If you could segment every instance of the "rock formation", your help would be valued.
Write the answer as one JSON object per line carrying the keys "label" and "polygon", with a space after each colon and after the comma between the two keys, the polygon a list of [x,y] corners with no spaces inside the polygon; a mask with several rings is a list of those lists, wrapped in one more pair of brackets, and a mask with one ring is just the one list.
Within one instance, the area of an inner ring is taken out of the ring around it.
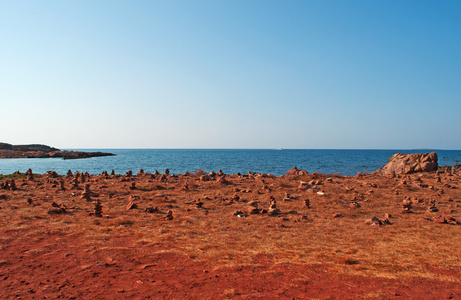
{"label": "rock formation", "polygon": [[13,145],[5,143],[0,143],[0,158],[50,158],[77,159],[94,157],[105,156],[113,156],[116,155],[111,153],[95,152],[70,151],[64,150],[59,150],[59,149],[44,145],[33,144],[31,145]]}
{"label": "rock formation", "polygon": [[389,160],[387,164],[383,165],[382,169],[378,170],[374,173],[386,176],[402,174],[408,174],[420,172],[425,172],[436,171],[438,168],[438,158],[436,153],[434,152],[427,154],[429,153],[422,154],[418,153],[412,154],[407,154],[397,153],[392,156]]}

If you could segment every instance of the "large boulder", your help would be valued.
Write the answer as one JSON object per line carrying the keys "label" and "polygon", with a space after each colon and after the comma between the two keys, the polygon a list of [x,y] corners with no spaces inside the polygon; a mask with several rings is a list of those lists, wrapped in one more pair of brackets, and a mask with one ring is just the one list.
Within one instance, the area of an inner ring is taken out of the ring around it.
{"label": "large boulder", "polygon": [[429,153],[421,154],[422,153],[408,154],[396,153],[390,158],[387,164],[383,165],[382,169],[377,170],[376,173],[384,175],[401,174],[408,174],[420,172],[425,172],[436,171],[438,168],[438,158],[436,153],[434,152],[427,154]]}

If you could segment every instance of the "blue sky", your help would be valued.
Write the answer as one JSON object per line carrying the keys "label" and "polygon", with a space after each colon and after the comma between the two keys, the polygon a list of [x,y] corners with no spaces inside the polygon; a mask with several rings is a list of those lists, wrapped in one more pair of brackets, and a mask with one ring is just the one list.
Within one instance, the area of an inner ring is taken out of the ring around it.
{"label": "blue sky", "polygon": [[0,1],[0,129],[0,141],[15,144],[40,143],[62,148],[266,148],[411,149],[418,148],[461,149],[461,1],[254,1],[21,1]]}

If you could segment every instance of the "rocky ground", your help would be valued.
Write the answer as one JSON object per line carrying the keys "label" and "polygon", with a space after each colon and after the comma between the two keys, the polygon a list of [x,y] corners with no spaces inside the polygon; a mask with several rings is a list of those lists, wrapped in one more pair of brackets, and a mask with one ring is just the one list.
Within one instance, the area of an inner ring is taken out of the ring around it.
{"label": "rocky ground", "polygon": [[354,177],[328,175],[292,169],[284,176],[252,173],[230,175],[198,172],[178,175],[143,173],[121,175],[109,174],[93,175],[69,172],[68,176],[60,176],[54,172],[38,175],[31,172],[0,177],[0,287],[2,298],[129,299],[163,298],[172,299],[362,299],[461,299],[461,197],[460,170],[448,168],[441,172],[426,172],[404,175],[359,174]]}

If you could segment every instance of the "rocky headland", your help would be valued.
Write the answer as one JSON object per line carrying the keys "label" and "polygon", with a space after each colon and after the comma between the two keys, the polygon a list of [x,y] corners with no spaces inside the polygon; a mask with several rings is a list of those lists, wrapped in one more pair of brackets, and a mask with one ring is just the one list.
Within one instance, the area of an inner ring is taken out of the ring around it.
{"label": "rocky headland", "polygon": [[0,143],[0,158],[52,158],[75,159],[79,159],[95,157],[108,156],[114,156],[115,154],[110,153],[98,152],[94,152],[72,151],[62,150],[52,147],[45,145],[36,144],[24,145],[13,145],[6,143]]}

